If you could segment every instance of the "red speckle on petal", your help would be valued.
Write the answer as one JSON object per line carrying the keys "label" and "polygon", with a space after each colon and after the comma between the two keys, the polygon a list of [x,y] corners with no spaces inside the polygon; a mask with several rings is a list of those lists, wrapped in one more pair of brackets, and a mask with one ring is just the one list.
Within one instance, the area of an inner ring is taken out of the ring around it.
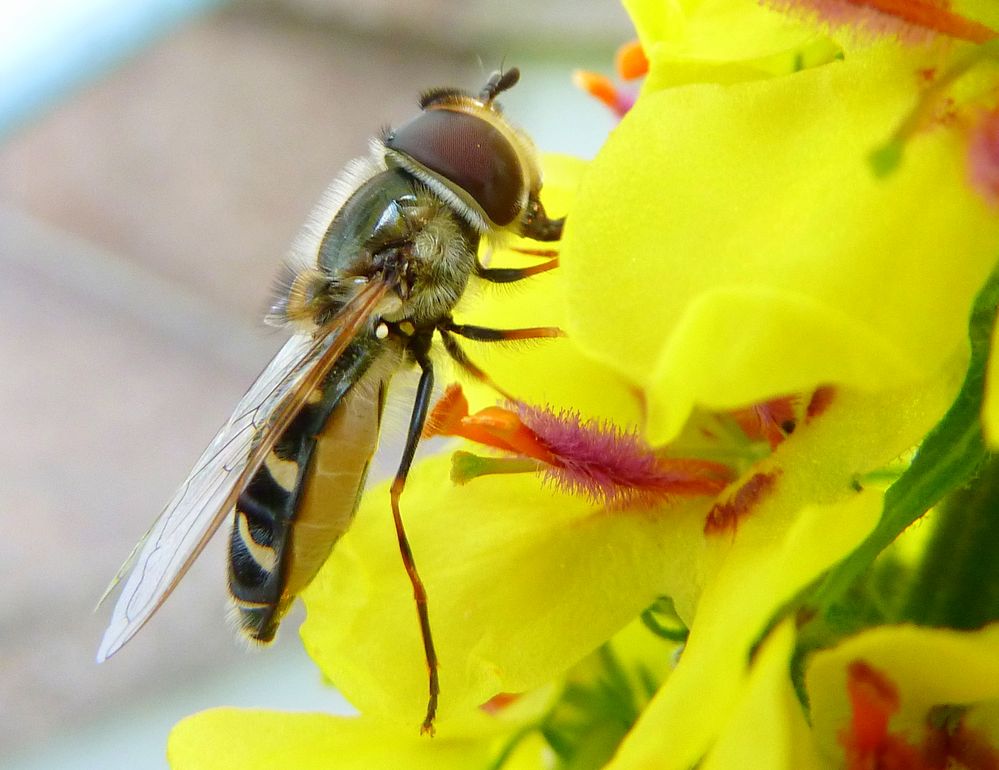
{"label": "red speckle on petal", "polygon": [[739,521],[749,515],[754,507],[772,491],[780,474],[778,470],[770,473],[757,473],[740,486],[732,498],[724,502],[716,503],[710,511],[705,522],[704,530],[706,534],[715,534],[726,531],[734,531]]}
{"label": "red speckle on petal", "polygon": [[821,386],[814,391],[806,409],[806,421],[810,421],[823,414],[833,401],[835,396],[835,389],[830,386]]}
{"label": "red speckle on petal", "polygon": [[500,713],[509,706],[521,698],[521,695],[516,693],[498,693],[480,706],[481,710],[492,715],[495,715]]}
{"label": "red speckle on petal", "polygon": [[984,114],[972,130],[968,151],[968,171],[970,183],[989,204],[999,207],[999,109]]}

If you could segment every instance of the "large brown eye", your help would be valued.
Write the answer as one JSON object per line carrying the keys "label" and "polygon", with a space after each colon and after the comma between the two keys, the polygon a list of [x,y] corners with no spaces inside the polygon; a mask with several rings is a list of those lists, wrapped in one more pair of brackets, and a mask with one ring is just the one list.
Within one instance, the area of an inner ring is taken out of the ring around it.
{"label": "large brown eye", "polygon": [[496,225],[507,225],[517,217],[522,203],[524,182],[516,152],[507,139],[487,121],[466,113],[441,109],[432,109],[419,115],[392,133],[386,140],[386,147],[406,155],[467,193]]}

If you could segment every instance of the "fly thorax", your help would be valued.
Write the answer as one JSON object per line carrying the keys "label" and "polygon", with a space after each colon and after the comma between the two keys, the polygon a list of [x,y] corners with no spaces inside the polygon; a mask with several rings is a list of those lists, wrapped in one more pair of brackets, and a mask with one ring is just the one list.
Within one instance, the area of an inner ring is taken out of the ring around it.
{"label": "fly thorax", "polygon": [[409,291],[403,302],[402,314],[418,323],[432,323],[449,314],[462,296],[474,267],[479,235],[447,208],[442,206],[413,237],[413,247],[409,271]]}

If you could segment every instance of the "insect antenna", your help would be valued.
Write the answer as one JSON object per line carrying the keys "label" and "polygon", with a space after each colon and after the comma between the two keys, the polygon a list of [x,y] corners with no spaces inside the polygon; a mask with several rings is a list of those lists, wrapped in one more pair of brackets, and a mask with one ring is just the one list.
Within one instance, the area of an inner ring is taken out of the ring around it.
{"label": "insect antenna", "polygon": [[481,91],[479,95],[480,100],[486,103],[490,103],[501,93],[513,87],[519,81],[520,73],[518,68],[513,67],[505,71],[501,69],[493,73]]}

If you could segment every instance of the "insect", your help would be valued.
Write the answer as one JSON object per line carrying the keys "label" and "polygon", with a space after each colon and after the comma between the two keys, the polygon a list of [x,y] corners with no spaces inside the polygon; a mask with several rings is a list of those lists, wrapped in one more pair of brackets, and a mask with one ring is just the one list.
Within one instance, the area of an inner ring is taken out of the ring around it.
{"label": "insect", "polygon": [[328,190],[292,250],[268,322],[290,328],[293,334],[240,401],[232,415],[113,580],[104,597],[128,574],[98,652],[99,663],[117,652],[163,604],[224,519],[233,518],[229,546],[229,589],[241,632],[252,641],[269,643],[296,596],[309,584],[353,519],[377,439],[387,389],[393,373],[415,364],[421,371],[401,460],[391,488],[390,503],[402,560],[412,585],[428,670],[428,704],[421,731],[431,732],[440,690],[426,594],[403,525],[399,502],[427,414],[435,379],[429,351],[437,340],[461,370],[492,385],[487,375],[468,358],[457,338],[490,341],[560,336],[560,330],[548,327],[502,330],[454,323],[452,312],[472,278],[501,283],[517,281],[556,267],[557,252],[538,248],[523,251],[549,259],[526,269],[485,267],[477,257],[480,240],[515,234],[539,241],[559,240],[564,220],[549,219],[538,197],[543,179],[531,139],[505,119],[495,99],[519,81],[516,68],[494,73],[478,94],[447,88],[424,92],[417,117],[373,141],[369,156],[352,161]]}

